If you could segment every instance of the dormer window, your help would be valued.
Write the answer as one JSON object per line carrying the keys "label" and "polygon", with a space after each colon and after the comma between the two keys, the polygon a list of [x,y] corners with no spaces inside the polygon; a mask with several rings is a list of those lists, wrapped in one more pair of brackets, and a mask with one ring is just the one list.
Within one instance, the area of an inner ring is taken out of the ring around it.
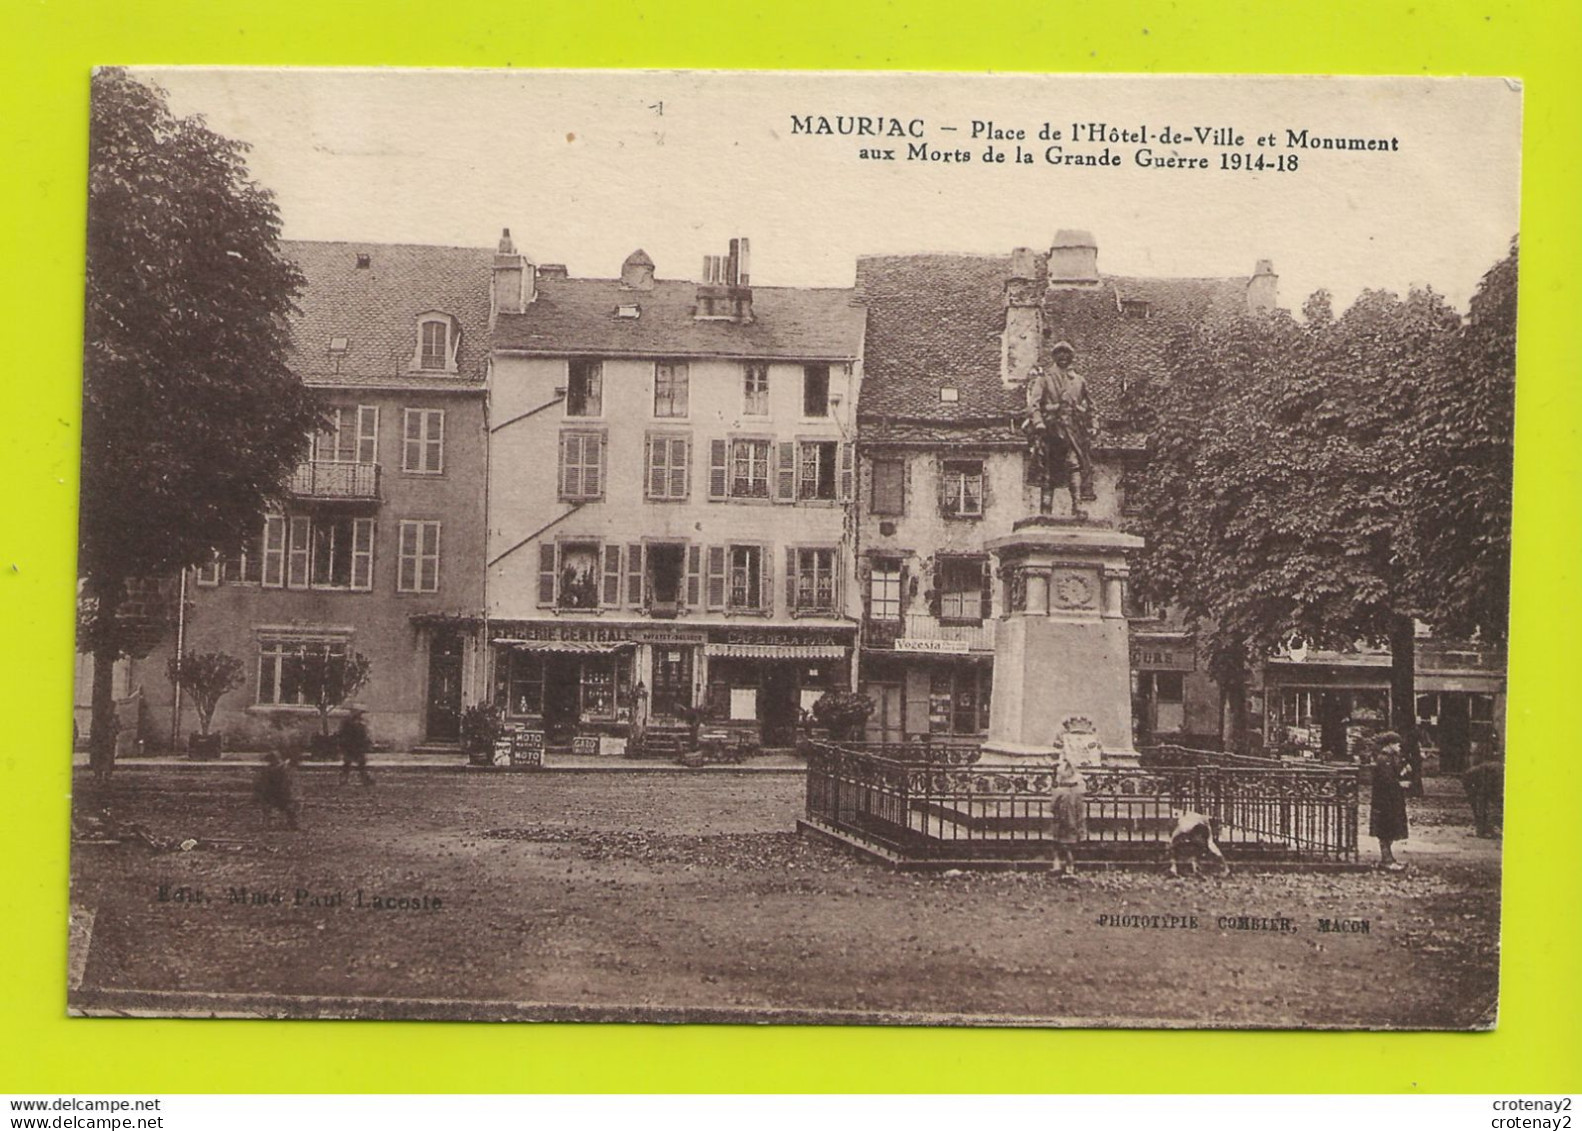
{"label": "dormer window", "polygon": [[1121,303],[1121,313],[1123,317],[1130,319],[1146,319],[1150,317],[1150,304],[1145,300],[1123,299]]}
{"label": "dormer window", "polygon": [[423,371],[440,372],[455,372],[457,348],[459,344],[460,333],[453,317],[440,312],[431,312],[420,316],[418,322],[418,340],[412,368]]}

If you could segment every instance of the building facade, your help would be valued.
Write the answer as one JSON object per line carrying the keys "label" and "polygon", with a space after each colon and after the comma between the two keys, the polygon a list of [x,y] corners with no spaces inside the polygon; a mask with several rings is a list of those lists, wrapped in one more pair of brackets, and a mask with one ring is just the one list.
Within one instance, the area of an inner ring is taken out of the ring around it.
{"label": "building facade", "polygon": [[327,427],[306,440],[302,459],[289,480],[284,507],[264,518],[253,538],[187,575],[181,621],[155,658],[141,665],[156,727],[171,711],[173,736],[181,736],[194,722],[163,673],[172,650],[227,652],[245,662],[245,684],[222,699],[213,724],[233,750],[299,745],[320,725],[304,673],[314,656],[362,655],[371,661],[368,682],[350,698],[364,708],[374,741],[401,749],[457,742],[461,711],[483,678],[477,641],[483,608],[485,425],[490,254],[482,249],[287,241],[281,247],[307,279],[293,323],[293,369],[323,397]]}
{"label": "building facade", "polygon": [[[1077,500],[1090,519],[1120,525],[1124,522],[1126,473],[1142,456],[1140,441],[1121,431],[1114,421],[1128,384],[1161,371],[1171,334],[1211,313],[1273,309],[1277,280],[1266,262],[1249,277],[1217,279],[1140,279],[1099,274],[1095,241],[1085,232],[1061,231],[1046,254],[1018,248],[1008,256],[928,255],[865,257],[857,263],[857,291],[869,318],[859,407],[858,510],[855,545],[862,620],[860,688],[878,704],[867,731],[870,741],[976,741],[988,732],[995,622],[1003,610],[986,541],[1010,533],[1013,522],[1040,510],[1040,485],[1029,481],[1027,442],[1020,427],[1033,368],[1049,366],[1052,344],[1070,342],[1096,411],[1090,500]],[[1198,666],[1193,637],[1163,611],[1130,606],[1136,741],[1175,741],[1220,731],[1218,690]],[[1071,515],[1074,500],[1059,490],[1053,496],[1054,514]]]}
{"label": "building facade", "polygon": [[562,267],[534,264],[506,237],[494,261],[487,558],[492,697],[509,722],[543,730],[550,746],[654,736],[703,714],[712,723],[733,726],[762,746],[789,745],[804,711],[827,689],[850,687],[855,639],[849,528],[854,476],[854,406],[861,378],[863,315],[850,290],[753,287],[747,240],[733,240],[727,255],[706,257],[699,282],[659,278],[650,257],[637,250],[612,278],[574,279]]}

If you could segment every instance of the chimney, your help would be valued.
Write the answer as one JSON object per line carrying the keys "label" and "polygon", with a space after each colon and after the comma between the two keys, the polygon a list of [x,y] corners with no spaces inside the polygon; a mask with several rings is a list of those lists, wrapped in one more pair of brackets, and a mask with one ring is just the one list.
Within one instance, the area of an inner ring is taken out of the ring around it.
{"label": "chimney", "polygon": [[1254,274],[1248,282],[1247,295],[1247,305],[1249,312],[1271,312],[1277,307],[1278,276],[1274,273],[1271,259],[1260,259],[1256,262]]}
{"label": "chimney", "polygon": [[1013,250],[1008,274],[1005,284],[1005,317],[1002,354],[1002,387],[1009,389],[1024,386],[1031,370],[1038,362],[1042,336],[1042,296],[1038,278],[1037,255],[1033,249],[1022,247]]}
{"label": "chimney", "polygon": [[621,267],[620,280],[623,287],[636,290],[651,290],[654,284],[655,274],[655,264],[644,250],[638,248],[626,258]]}
{"label": "chimney", "polygon": [[1050,288],[1096,286],[1099,281],[1097,266],[1097,246],[1092,234],[1084,230],[1062,229],[1057,232],[1052,243],[1048,261],[1048,284]]}
{"label": "chimney", "polygon": [[492,268],[491,327],[499,313],[514,314],[523,313],[527,305],[536,299],[536,282],[534,265],[515,248],[508,229],[503,229]]}
{"label": "chimney", "polygon": [[706,255],[703,260],[702,279],[697,289],[697,303],[694,314],[695,319],[724,320],[747,323],[753,320],[749,265],[749,242],[745,237],[730,240],[728,253],[724,256]]}

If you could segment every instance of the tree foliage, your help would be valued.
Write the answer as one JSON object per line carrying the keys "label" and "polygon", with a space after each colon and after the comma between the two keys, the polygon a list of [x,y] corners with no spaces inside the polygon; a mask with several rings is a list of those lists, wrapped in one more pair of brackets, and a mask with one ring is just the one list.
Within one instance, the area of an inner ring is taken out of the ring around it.
{"label": "tree foliage", "polygon": [[[266,505],[276,497],[318,415],[314,399],[287,366],[290,312],[303,279],[278,250],[279,216],[270,194],[248,177],[243,144],[214,134],[199,118],[172,115],[161,92],[112,67],[93,76],[90,133],[79,569],[89,613],[82,640],[96,658],[95,732],[110,718],[109,668],[128,648],[119,613],[128,580],[165,576],[237,546],[258,527]],[[114,748],[95,740],[95,767],[106,773]]]}
{"label": "tree foliage", "polygon": [[1432,588],[1421,581],[1421,550],[1411,516],[1417,503],[1413,474],[1421,459],[1419,407],[1457,341],[1459,318],[1439,295],[1416,289],[1404,297],[1368,290],[1338,319],[1322,291],[1307,302],[1302,322],[1283,312],[1203,324],[1181,335],[1166,379],[1137,387],[1131,400],[1135,421],[1149,435],[1149,461],[1135,479],[1136,526],[1148,541],[1136,564],[1141,592],[1180,607],[1201,631],[1215,678],[1239,685],[1248,665],[1292,643],[1345,651],[1362,642],[1390,644],[1396,669],[1395,725],[1413,752],[1412,641],[1414,618],[1433,619]]}
{"label": "tree foliage", "polygon": [[1513,241],[1510,253],[1485,275],[1470,304],[1470,314],[1456,336],[1446,363],[1432,369],[1420,390],[1414,437],[1415,452],[1405,485],[1413,501],[1410,518],[1417,558],[1417,597],[1432,625],[1449,635],[1502,643],[1508,634],[1510,574],[1518,249]]}
{"label": "tree foliage", "polygon": [[329,735],[328,719],[330,712],[354,697],[366,684],[371,674],[372,664],[368,657],[360,653],[339,654],[323,649],[309,649],[302,654],[300,664],[302,694],[307,702],[316,707],[320,716],[321,734]]}
{"label": "tree foliage", "polygon": [[178,657],[172,656],[166,665],[170,681],[192,696],[199,720],[200,733],[207,738],[218,702],[224,695],[240,686],[243,682],[244,664],[237,658],[225,652],[197,652],[189,651]]}

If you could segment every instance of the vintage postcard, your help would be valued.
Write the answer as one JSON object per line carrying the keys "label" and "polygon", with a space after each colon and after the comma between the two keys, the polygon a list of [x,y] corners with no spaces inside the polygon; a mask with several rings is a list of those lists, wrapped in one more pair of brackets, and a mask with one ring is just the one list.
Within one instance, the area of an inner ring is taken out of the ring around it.
{"label": "vintage postcard", "polygon": [[170,69],[98,70],[91,107],[69,1005],[76,1015],[1217,1028],[1481,1029],[1497,1022],[1522,88],[1514,79]]}

